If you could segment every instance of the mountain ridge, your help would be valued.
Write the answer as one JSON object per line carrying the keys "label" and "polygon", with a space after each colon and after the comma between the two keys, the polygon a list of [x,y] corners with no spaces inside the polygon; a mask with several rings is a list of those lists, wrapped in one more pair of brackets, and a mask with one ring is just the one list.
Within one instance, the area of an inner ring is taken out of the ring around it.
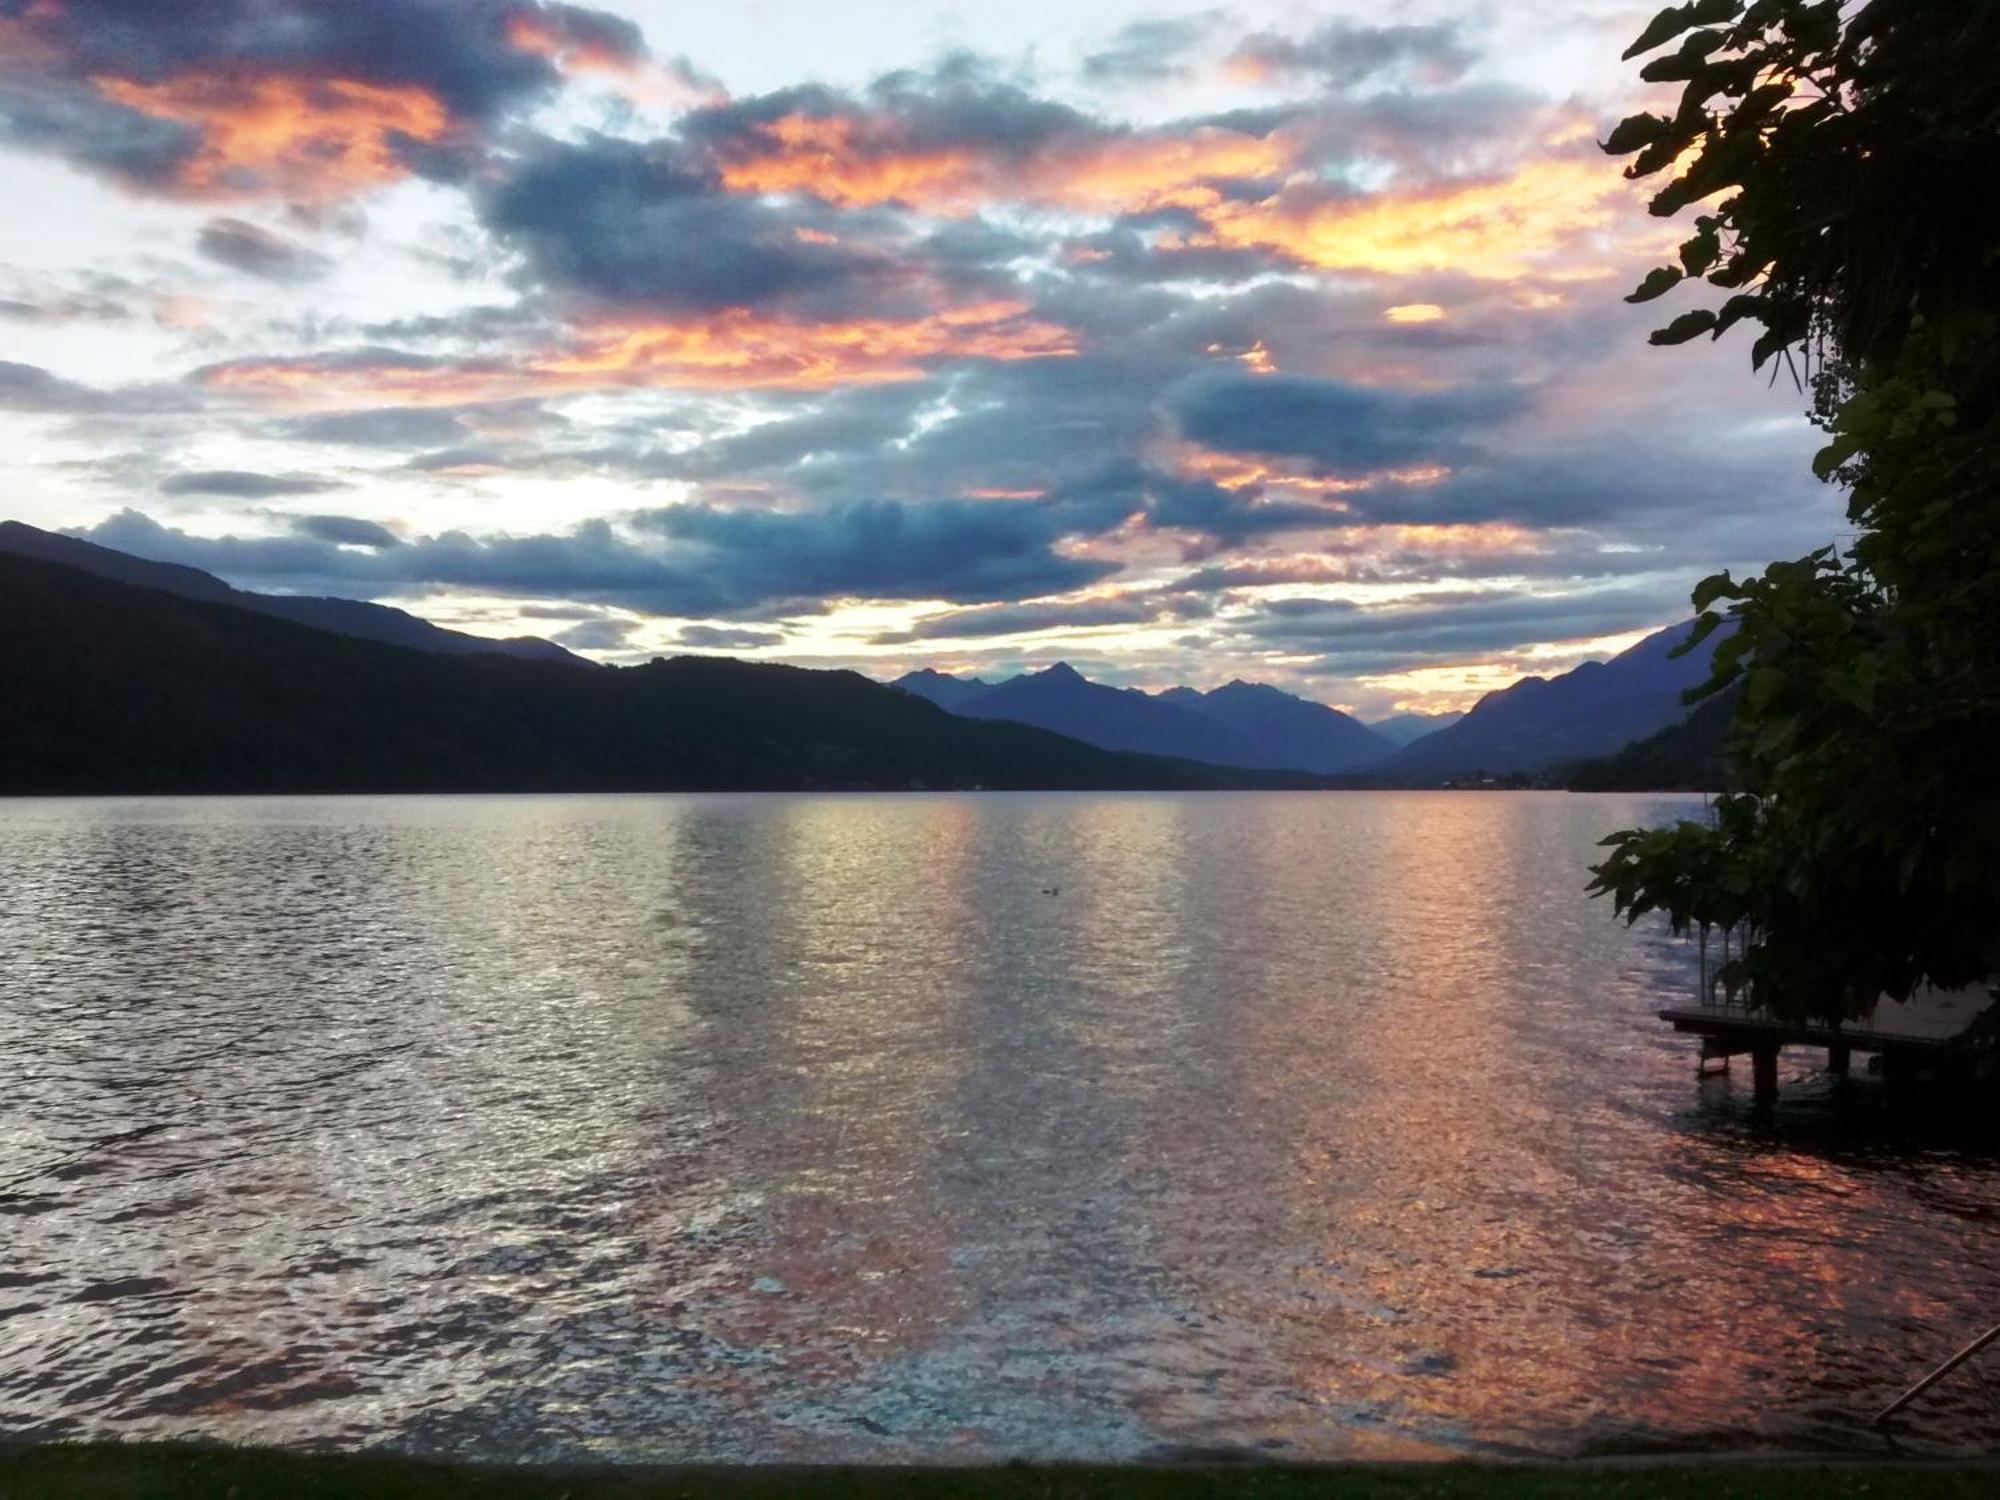
{"label": "mountain ridge", "polygon": [[450,629],[391,606],[328,596],[262,594],[236,588],[214,575],[186,565],[156,561],[8,519],[0,522],[0,552],[73,567],[111,581],[145,587],[199,602],[223,604],[356,638],[445,654],[490,653],[594,667],[598,665],[542,637],[489,638]]}
{"label": "mountain ridge", "polygon": [[1106,748],[1176,756],[1247,769],[1289,769],[1321,774],[1349,774],[1386,757],[1395,747],[1373,735],[1350,716],[1269,685],[1235,681],[1205,693],[1184,686],[1153,693],[1092,682],[1064,661],[1045,669],[981,686],[982,680],[954,678],[929,668],[905,674],[890,684],[963,716],[1036,724]]}
{"label": "mountain ridge", "polygon": [[694,656],[579,672],[566,663],[483,653],[439,653],[359,639],[221,603],[197,601],[47,561],[0,552],[0,792],[11,794],[129,794],[994,789],[1216,789],[1315,785],[1309,778],[1265,775],[1104,751],[1027,726],[963,719],[855,674]]}

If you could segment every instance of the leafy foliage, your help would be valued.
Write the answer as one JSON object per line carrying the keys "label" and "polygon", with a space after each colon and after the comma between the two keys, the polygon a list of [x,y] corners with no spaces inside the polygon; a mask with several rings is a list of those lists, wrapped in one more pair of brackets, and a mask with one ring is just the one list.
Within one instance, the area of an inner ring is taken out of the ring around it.
{"label": "leafy foliage", "polygon": [[1698,209],[1678,263],[1647,276],[1632,301],[1706,284],[1732,295],[1676,318],[1652,337],[1665,345],[1756,323],[1751,363],[1788,362],[1829,438],[1815,472],[1848,488],[1853,539],[1747,578],[1710,577],[1694,593],[1704,631],[1733,614],[1739,629],[1716,650],[1714,676],[1694,697],[1742,684],[1729,746],[1740,791],[1718,801],[1714,824],[1614,834],[1594,885],[1629,919],[1661,910],[1675,928],[1733,924],[1751,937],[1728,979],[1780,1013],[1846,1017],[1928,982],[1954,987],[2000,976],[2000,508],[2000,202],[1986,182],[2000,151],[2000,6],[1951,0],[1699,0],[1660,12],[1627,57],[1679,43],[1644,66],[1642,78],[1684,84],[1677,110],[1626,119],[1606,142],[1634,178],[1671,174],[1651,206],[1662,217]]}

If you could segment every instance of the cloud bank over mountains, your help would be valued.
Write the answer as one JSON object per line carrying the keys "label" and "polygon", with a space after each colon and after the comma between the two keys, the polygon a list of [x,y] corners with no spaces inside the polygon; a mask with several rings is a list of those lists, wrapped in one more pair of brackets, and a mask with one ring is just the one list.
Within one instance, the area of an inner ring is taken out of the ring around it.
{"label": "cloud bank over mountains", "polygon": [[[1812,441],[1790,393],[1760,391],[1734,349],[1649,351],[1649,315],[1620,296],[1670,240],[1594,143],[1633,95],[1524,81],[1474,13],[1379,25],[1359,7],[1299,30],[1220,12],[1133,15],[1069,55],[948,53],[887,33],[873,74],[736,94],[656,18],[533,0],[199,0],[169,8],[106,0],[0,0],[0,172],[73,199],[92,240],[0,240],[0,316],[21,335],[0,371],[0,421],[25,519],[255,586],[395,599],[467,628],[520,632],[530,607],[574,606],[576,642],[618,657],[699,646],[895,670],[1013,668],[1066,656],[1121,681],[1266,679],[1352,707],[1444,706],[1678,618],[1692,577],[1812,546],[1840,508],[1805,472]],[[1548,23],[1616,54],[1582,3]]]}

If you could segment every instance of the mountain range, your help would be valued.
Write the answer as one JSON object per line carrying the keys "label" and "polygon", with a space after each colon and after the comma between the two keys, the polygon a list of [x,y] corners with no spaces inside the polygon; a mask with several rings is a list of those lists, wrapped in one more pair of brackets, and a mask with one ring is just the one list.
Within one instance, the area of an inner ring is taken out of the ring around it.
{"label": "mountain range", "polygon": [[1113,753],[1025,725],[964,719],[850,672],[819,671],[714,658],[656,660],[644,666],[579,668],[564,660],[527,660],[497,651],[419,650],[322,630],[231,603],[203,602],[14,553],[0,553],[0,794],[995,788],[1046,789],[1180,789],[1313,785],[1312,779]]}
{"label": "mountain range", "polygon": [[1104,748],[1173,756],[1240,768],[1289,769],[1328,774],[1351,772],[1382,761],[1395,747],[1347,714],[1264,685],[1236,681],[1204,693],[1181,686],[1155,694],[1092,682],[1064,662],[994,684],[922,670],[898,678],[892,685],[964,717],[1033,724]]}
{"label": "mountain range", "polygon": [[[1685,734],[1682,692],[1706,678],[1714,641],[1680,659],[1671,653],[1690,625],[1670,626],[1614,658],[1489,694],[1462,716],[1401,715],[1374,725],[1269,685],[1237,681],[1205,692],[1182,686],[1152,693],[1091,682],[1066,664],[998,681],[919,670],[853,700],[851,733],[807,711],[793,731],[772,723],[762,744],[741,747],[737,774],[692,751],[593,744],[566,768],[528,744],[530,704],[580,714],[602,732],[676,733],[649,714],[700,710],[703,694],[783,668],[693,658],[629,669],[600,666],[537,637],[493,640],[442,628],[395,608],[345,599],[249,593],[194,568],[152,561],[14,522],[0,522],[0,558],[11,580],[35,563],[144,595],[156,613],[171,598],[351,642],[473,662],[513,661],[585,680],[655,672],[645,692],[626,686],[583,707],[523,678],[524,701],[496,733],[492,755],[475,753],[424,704],[403,702],[409,723],[396,728],[390,708],[414,684],[408,662],[378,659],[385,682],[370,687],[358,662],[343,665],[353,696],[378,696],[386,736],[374,766],[358,745],[346,759],[303,753],[300,785],[443,785],[468,776],[481,786],[856,785],[1235,785],[1338,776],[1349,784],[1422,785],[1519,774],[1560,775],[1656,735],[1659,743],[1587,774],[1617,784],[1718,779],[1726,712],[1713,709]],[[87,629],[66,646],[53,616],[36,622],[11,601],[0,671],[18,689],[24,652],[49,652],[82,696],[115,679],[156,710],[167,689],[135,677],[130,655],[99,661],[81,657],[82,642],[114,643]],[[915,697],[942,711],[945,724],[1026,727],[1050,732],[1025,746],[1026,760],[1010,767],[987,757],[991,745],[930,724],[928,749],[903,755],[862,729]],[[157,671],[192,702],[215,697],[221,723],[239,715],[246,688],[202,680],[201,663],[152,655]],[[423,724],[457,770],[431,781],[393,746]],[[38,593],[67,624],[81,624],[76,590],[46,585]],[[73,717],[55,681],[39,683],[52,724]],[[80,790],[107,752],[74,741]],[[250,790],[208,777],[191,761],[161,779]],[[326,644],[292,638],[284,650],[326,666]],[[261,788],[293,783],[269,764],[250,779]],[[543,723],[541,739],[560,743],[580,726]],[[328,733],[353,733],[314,709],[306,719]],[[286,740],[285,726],[269,721],[253,730],[274,744]],[[188,618],[166,613],[161,628],[188,637]],[[473,690],[471,678],[434,685],[446,697]],[[221,635],[242,646],[253,638],[237,619]],[[116,733],[152,734],[135,711]],[[118,789],[137,789],[130,767],[118,773]],[[486,721],[470,708],[464,733]],[[798,741],[819,734],[820,754]],[[1075,741],[1058,754],[1051,737]]]}
{"label": "mountain range", "polygon": [[1464,713],[1456,712],[1429,714],[1409,712],[1378,720],[1364,721],[1369,729],[1395,746],[1404,746],[1423,736],[1451,726],[1464,717]]}
{"label": "mountain range", "polygon": [[489,638],[447,629],[393,607],[342,598],[259,594],[237,589],[207,572],[181,565],[154,561],[14,521],[0,521],[0,552],[71,566],[105,579],[149,588],[187,599],[227,605],[351,637],[445,654],[497,653],[529,659],[559,661],[578,666],[597,665],[539,637]]}
{"label": "mountain range", "polygon": [[1413,785],[1474,776],[1541,772],[1617,752],[1630,743],[1675,724],[1688,714],[1681,695],[1708,678],[1714,648],[1727,636],[1727,629],[1716,631],[1697,649],[1677,658],[1672,654],[1693,627],[1689,620],[1659,631],[1605,662],[1588,662],[1554,678],[1530,677],[1485,696],[1455,724],[1412,742],[1376,769],[1383,776]]}
{"label": "mountain range", "polygon": [[892,684],[961,716],[1031,723],[1105,748],[1176,756],[1235,767],[1288,768],[1415,787],[1492,776],[1550,773],[1581,761],[1612,755],[1630,743],[1673,726],[1687,714],[1681,694],[1706,679],[1716,637],[1683,658],[1671,654],[1692,626],[1685,622],[1654,634],[1607,662],[1589,662],[1553,678],[1528,678],[1486,696],[1463,715],[1405,715],[1371,727],[1338,710],[1265,685],[1237,681],[1205,693],[1181,686],[1154,693],[1093,683],[1066,664],[996,682],[923,670],[905,675]]}

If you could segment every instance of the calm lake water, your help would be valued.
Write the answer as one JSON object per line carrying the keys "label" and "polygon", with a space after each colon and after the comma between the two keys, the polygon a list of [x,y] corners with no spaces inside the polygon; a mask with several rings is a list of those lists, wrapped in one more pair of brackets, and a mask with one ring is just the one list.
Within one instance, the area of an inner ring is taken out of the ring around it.
{"label": "calm lake water", "polygon": [[[1389,793],[18,801],[0,807],[0,1435],[183,1435],[530,1458],[869,1460],[1167,1456],[1217,1450],[1284,1457],[1586,1452],[1660,1445],[1874,1446],[1860,1431],[1870,1410],[2000,1312],[2000,1158],[1894,1118],[1865,1080],[1840,1093],[1794,1053],[1776,1112],[1751,1107],[1747,1075],[1697,1084],[1692,1046],[1650,1018],[1687,986],[1691,955],[1580,895],[1595,838],[1687,810],[1690,799]],[[2000,1444],[2000,1408],[1976,1380],[1944,1387],[1909,1427],[1917,1448]]]}

